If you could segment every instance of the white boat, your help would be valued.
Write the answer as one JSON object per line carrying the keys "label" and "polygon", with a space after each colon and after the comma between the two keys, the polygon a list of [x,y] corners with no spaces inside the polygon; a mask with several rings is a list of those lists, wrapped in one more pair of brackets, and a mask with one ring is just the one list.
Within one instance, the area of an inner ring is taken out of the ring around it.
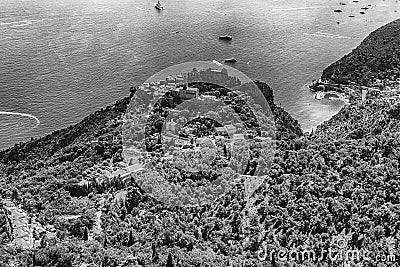
{"label": "white boat", "polygon": [[159,1],[156,3],[154,4],[156,5],[154,5],[157,10],[163,10],[163,7]]}
{"label": "white boat", "polygon": [[225,36],[219,36],[219,39],[222,40],[227,41],[231,41],[232,39],[232,37],[228,35],[223,35]]}
{"label": "white boat", "polygon": [[322,100],[325,96],[325,93],[321,91],[319,91],[315,94],[314,98],[318,100]]}
{"label": "white boat", "polygon": [[229,59],[225,59],[224,62],[227,63],[235,63],[238,61],[234,58],[227,58]]}

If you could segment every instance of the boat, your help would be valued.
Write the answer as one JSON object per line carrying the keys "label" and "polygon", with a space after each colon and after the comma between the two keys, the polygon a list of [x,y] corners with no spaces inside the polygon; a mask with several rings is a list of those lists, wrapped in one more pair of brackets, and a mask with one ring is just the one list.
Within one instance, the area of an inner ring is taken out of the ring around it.
{"label": "boat", "polygon": [[322,100],[324,98],[325,94],[324,92],[320,91],[319,91],[315,94],[314,98],[318,100]]}
{"label": "boat", "polygon": [[359,13],[364,15],[366,13],[362,11]]}
{"label": "boat", "polygon": [[156,3],[154,4],[156,5],[154,5],[157,10],[163,10],[163,7],[159,1]]}
{"label": "boat", "polygon": [[229,59],[225,59],[224,62],[227,63],[235,63],[238,61],[234,58],[227,58]]}
{"label": "boat", "polygon": [[223,35],[225,36],[219,36],[219,39],[222,40],[227,41],[231,41],[232,39],[232,37],[228,35]]}
{"label": "boat", "polygon": [[343,11],[339,9],[335,9],[334,12],[339,13],[343,12]]}

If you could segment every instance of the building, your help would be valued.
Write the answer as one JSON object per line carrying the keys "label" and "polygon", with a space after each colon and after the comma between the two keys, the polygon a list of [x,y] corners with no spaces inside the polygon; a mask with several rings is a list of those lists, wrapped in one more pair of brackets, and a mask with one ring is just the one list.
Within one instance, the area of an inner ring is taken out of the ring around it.
{"label": "building", "polygon": [[171,96],[174,97],[179,97],[180,93],[180,89],[178,88],[173,88],[169,91],[171,92]]}
{"label": "building", "polygon": [[174,105],[174,98],[170,95],[166,96],[165,95],[165,100],[166,100],[170,108],[171,107]]}
{"label": "building", "polygon": [[236,133],[236,127],[231,124],[227,125],[224,126],[226,131],[228,134],[230,136]]}
{"label": "building", "polygon": [[365,102],[367,98],[367,94],[368,90],[364,89],[362,91],[362,101]]}
{"label": "building", "polygon": [[174,134],[175,134],[176,130],[176,127],[177,123],[173,121],[169,121],[171,122],[167,122],[166,125],[166,131],[171,133]]}
{"label": "building", "polygon": [[223,135],[225,132],[225,128],[223,127],[215,127],[215,132],[216,130],[217,135]]}
{"label": "building", "polygon": [[201,94],[200,99],[210,101],[215,101],[217,100],[216,96],[212,95],[202,95]]}
{"label": "building", "polygon": [[184,83],[184,79],[182,75],[177,75],[176,79],[175,77],[176,84],[183,84]]}
{"label": "building", "polygon": [[199,92],[198,88],[194,88],[188,87],[187,89],[185,85],[184,87],[180,88],[179,96],[181,99],[185,99],[185,100],[198,98],[199,94]]}
{"label": "building", "polygon": [[173,77],[169,76],[170,77],[166,77],[165,81],[167,82],[165,83],[175,83],[175,79]]}
{"label": "building", "polygon": [[233,134],[233,139],[234,141],[239,140],[245,140],[245,138],[244,134]]}

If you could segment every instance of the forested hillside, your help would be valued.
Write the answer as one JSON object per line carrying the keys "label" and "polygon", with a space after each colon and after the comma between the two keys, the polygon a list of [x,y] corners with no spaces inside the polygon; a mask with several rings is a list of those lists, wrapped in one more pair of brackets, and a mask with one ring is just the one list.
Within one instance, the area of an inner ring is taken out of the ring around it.
{"label": "forested hillside", "polygon": [[[399,238],[400,229],[398,155],[400,147],[397,140],[398,116],[395,109],[383,104],[376,103],[364,109],[353,105],[345,109],[311,135],[302,136],[298,123],[281,109],[273,106],[278,132],[277,151],[270,173],[252,196],[245,196],[244,181],[211,204],[196,208],[172,208],[154,200],[136,186],[134,176],[122,183],[117,178],[104,177],[99,168],[115,164],[121,160],[121,143],[120,138],[121,118],[129,99],[125,99],[88,117],[79,124],[4,151],[1,155],[1,193],[30,213],[47,229],[55,228],[54,236],[41,235],[31,250],[20,250],[4,245],[0,257],[3,266],[31,264],[38,266],[81,266],[85,263],[95,266],[182,266],[254,266],[287,266],[274,257],[261,261],[258,253],[262,247],[270,250],[309,248],[322,253],[339,236],[345,236],[349,247],[370,250],[376,253],[388,253],[385,240],[390,237]],[[5,244],[10,240],[6,217],[2,217],[2,239]],[[343,260],[332,262],[327,261],[319,262],[319,266],[342,266]],[[268,98],[273,99],[272,92],[266,84],[258,83]],[[306,261],[295,262],[295,266],[310,266],[318,263]],[[91,186],[81,186],[79,182],[93,178]],[[369,265],[363,262],[363,266],[376,266],[373,260]],[[378,108],[381,117],[374,118]],[[389,262],[382,266],[395,265]]]}
{"label": "forested hillside", "polygon": [[[144,231],[143,226],[154,228],[152,224],[145,223],[141,218],[143,211],[150,212],[181,212],[159,204],[144,194],[134,183],[134,179],[122,182],[119,175],[112,177],[105,175],[109,169],[116,169],[121,159],[122,145],[121,134],[122,118],[130,99],[128,97],[89,116],[79,123],[41,138],[17,145],[0,153],[0,193],[3,198],[12,201],[30,214],[30,220],[35,219],[46,229],[55,229],[56,235],[50,238],[46,235],[33,236],[32,253],[20,253],[12,247],[8,246],[3,247],[0,262],[7,266],[12,263],[17,264],[27,261],[38,265],[73,266],[85,262],[89,262],[95,257],[91,253],[85,254],[85,246],[93,246],[100,250],[97,261],[102,262],[104,267],[113,262],[119,263],[129,255],[144,253],[149,243],[163,247],[155,240],[148,240],[135,248],[137,252],[132,251],[133,235],[140,237],[139,231]],[[288,140],[301,136],[302,132],[297,121],[281,108],[274,105],[272,89],[264,83],[256,82],[270,104],[276,119],[277,135],[279,139]],[[9,226],[10,216],[1,217],[2,227],[0,228],[3,246],[16,238]],[[149,259],[144,256],[138,261],[147,265]],[[79,250],[85,255],[80,260],[75,257]],[[96,228],[96,224],[102,224],[101,230]],[[21,258],[13,261],[13,256],[17,255]],[[102,213],[96,221],[96,214]],[[132,224],[135,219],[139,225]],[[145,237],[151,233],[146,231]],[[10,213],[5,209],[4,214]],[[204,207],[205,211],[211,207]],[[109,253],[110,260],[106,259]]]}
{"label": "forested hillside", "polygon": [[399,64],[400,66],[400,41],[399,37],[400,33],[400,20],[396,20],[380,28],[373,32],[366,38],[362,41],[361,45],[356,48],[350,53],[331,65],[323,71],[322,78],[329,78],[335,82],[345,84],[350,82],[354,82],[358,84],[367,86],[375,83],[375,79],[384,80],[394,80],[400,77]]}

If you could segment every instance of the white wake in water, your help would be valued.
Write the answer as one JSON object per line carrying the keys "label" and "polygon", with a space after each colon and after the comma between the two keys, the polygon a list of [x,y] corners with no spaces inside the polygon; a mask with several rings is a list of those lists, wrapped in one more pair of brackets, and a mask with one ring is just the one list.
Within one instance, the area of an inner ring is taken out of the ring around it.
{"label": "white wake in water", "polygon": [[213,12],[217,13],[221,15],[225,15],[227,14],[216,10],[210,10]]}
{"label": "white wake in water", "polygon": [[302,10],[317,9],[325,8],[329,8],[332,6],[312,6],[308,7],[302,7],[286,8],[280,8],[272,9],[272,11],[298,11]]}
{"label": "white wake in water", "polygon": [[326,33],[320,32],[316,32],[314,33],[303,33],[303,35],[309,36],[322,37],[326,38],[341,39],[360,39],[360,38],[345,36],[338,35]]}
{"label": "white wake in water", "polygon": [[40,125],[40,120],[35,116],[31,114],[22,113],[16,112],[0,111],[0,115],[12,115],[26,117],[34,119],[36,122],[35,128]]}
{"label": "white wake in water", "polygon": [[31,25],[35,22],[38,22],[42,20],[37,20],[33,19],[31,20],[26,20],[10,22],[0,22],[0,27],[20,27],[24,26]]}

